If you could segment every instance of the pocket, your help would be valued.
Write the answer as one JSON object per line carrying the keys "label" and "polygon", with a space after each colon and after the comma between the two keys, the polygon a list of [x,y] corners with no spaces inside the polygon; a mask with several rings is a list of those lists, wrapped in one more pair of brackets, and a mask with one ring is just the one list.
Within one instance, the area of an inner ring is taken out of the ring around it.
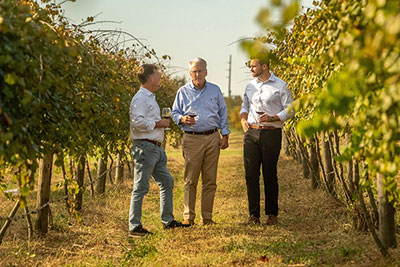
{"label": "pocket", "polygon": [[142,157],[144,150],[144,146],[143,148],[144,144],[143,143],[139,143],[141,144],[134,145],[131,150],[132,158],[136,161],[140,161],[140,160]]}
{"label": "pocket", "polygon": [[215,109],[219,107],[218,98],[217,96],[213,96],[209,98],[208,98],[206,102],[206,106],[211,110],[215,111]]}
{"label": "pocket", "polygon": [[243,142],[246,142],[244,141],[248,140],[249,136],[249,133],[251,128],[249,128],[245,133],[244,131]]}

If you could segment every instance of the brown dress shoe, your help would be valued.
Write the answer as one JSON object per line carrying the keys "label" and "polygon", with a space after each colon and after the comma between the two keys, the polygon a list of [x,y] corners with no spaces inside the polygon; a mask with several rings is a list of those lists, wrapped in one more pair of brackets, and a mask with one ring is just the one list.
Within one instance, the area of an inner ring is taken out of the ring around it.
{"label": "brown dress shoe", "polygon": [[203,225],[214,225],[217,223],[215,222],[211,219],[203,219]]}
{"label": "brown dress shoe", "polygon": [[181,223],[186,226],[188,226],[186,225],[193,226],[195,224],[193,219],[186,219]]}
{"label": "brown dress shoe", "polygon": [[272,226],[272,225],[276,225],[278,221],[277,217],[274,215],[269,215],[267,220],[266,224]]}
{"label": "brown dress shoe", "polygon": [[250,216],[250,218],[248,220],[247,224],[250,225],[256,225],[260,224],[260,219],[254,216]]}

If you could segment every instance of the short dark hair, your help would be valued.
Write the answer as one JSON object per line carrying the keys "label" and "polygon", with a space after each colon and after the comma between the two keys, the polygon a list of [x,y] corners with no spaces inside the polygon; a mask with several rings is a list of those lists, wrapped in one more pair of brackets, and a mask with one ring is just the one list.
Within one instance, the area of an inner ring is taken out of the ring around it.
{"label": "short dark hair", "polygon": [[145,84],[149,79],[149,78],[154,72],[154,71],[158,69],[154,64],[145,64],[141,65],[137,74],[138,79],[141,84]]}
{"label": "short dark hair", "polygon": [[267,65],[267,66],[269,70],[270,65],[269,67],[269,61],[270,61],[268,57],[269,56],[260,56],[260,55],[256,57],[252,57],[251,60],[256,60],[254,59],[258,60],[261,65]]}
{"label": "short dark hair", "polygon": [[267,66],[269,70],[269,59],[264,57],[265,58],[258,58],[259,61],[261,65],[267,65]]}

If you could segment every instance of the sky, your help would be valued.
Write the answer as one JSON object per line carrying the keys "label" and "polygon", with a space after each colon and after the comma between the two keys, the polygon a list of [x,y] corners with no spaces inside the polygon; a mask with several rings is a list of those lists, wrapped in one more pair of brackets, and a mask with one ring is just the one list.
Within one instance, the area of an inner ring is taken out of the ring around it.
{"label": "sky", "polygon": [[[243,95],[245,86],[252,78],[249,70],[245,67],[245,63],[248,59],[246,53],[241,49],[238,40],[259,36],[266,32],[256,23],[255,19],[260,9],[269,5],[269,0],[134,0],[76,0],[76,2],[68,2],[61,4],[66,16],[73,23],[78,24],[88,17],[98,15],[95,20],[102,21],[116,21],[121,23],[102,23],[94,26],[103,29],[122,30],[128,32],[156,51],[157,55],[169,55],[172,59],[166,62],[167,71],[174,75],[190,80],[188,62],[195,57],[200,57],[206,60],[208,72],[207,81],[217,84],[221,89],[225,97],[228,95],[228,80],[229,56],[232,55],[231,90],[232,95]],[[301,6],[313,8],[312,0],[303,0]]]}

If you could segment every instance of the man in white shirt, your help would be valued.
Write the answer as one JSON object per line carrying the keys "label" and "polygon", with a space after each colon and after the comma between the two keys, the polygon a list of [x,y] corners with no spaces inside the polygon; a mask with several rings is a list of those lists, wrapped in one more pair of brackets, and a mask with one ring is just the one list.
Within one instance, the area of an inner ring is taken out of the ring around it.
{"label": "man in white shirt", "polygon": [[240,114],[242,127],[245,133],[244,140],[244,161],[249,211],[250,216],[248,222],[250,224],[260,224],[260,186],[259,182],[260,170],[260,165],[262,166],[262,170],[264,182],[265,202],[265,213],[268,217],[266,224],[273,225],[277,224],[278,206],[278,188],[277,165],[281,148],[282,130],[283,122],[293,116],[293,113],[288,110],[289,105],[293,102],[293,96],[287,87],[287,83],[275,76],[269,69],[269,65],[267,60],[255,58],[250,61],[250,68],[252,75],[255,79],[249,82],[246,87]]}
{"label": "man in white shirt", "polygon": [[134,160],[134,187],[132,192],[129,216],[129,232],[130,236],[137,236],[151,234],[148,230],[142,227],[141,221],[143,197],[148,193],[150,176],[152,176],[160,188],[160,204],[161,219],[165,229],[183,227],[182,223],[175,221],[173,214],[173,194],[174,180],[166,166],[167,161],[167,157],[165,152],[161,145],[164,137],[164,128],[169,127],[169,119],[161,119],[160,114],[160,109],[155,99],[154,92],[160,88],[160,74],[154,64],[145,64],[140,67],[138,74],[138,78],[141,85],[140,89],[132,99],[130,107],[130,134],[133,144],[131,149],[132,157]]}

